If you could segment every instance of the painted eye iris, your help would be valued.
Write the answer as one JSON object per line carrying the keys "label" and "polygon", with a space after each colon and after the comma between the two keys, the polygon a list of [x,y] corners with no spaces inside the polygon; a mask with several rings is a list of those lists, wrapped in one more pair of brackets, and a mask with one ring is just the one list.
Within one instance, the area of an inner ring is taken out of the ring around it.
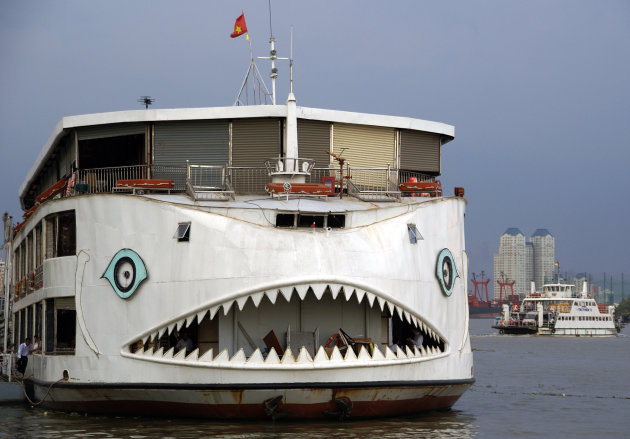
{"label": "painted eye iris", "polygon": [[452,254],[449,249],[443,249],[438,256],[436,275],[437,277],[443,292],[446,296],[450,296],[454,288],[455,280],[459,275],[456,268]]}
{"label": "painted eye iris", "polygon": [[138,254],[134,251],[130,249],[122,249],[113,257],[102,277],[108,280],[114,290],[121,298],[126,299],[132,295],[138,287],[147,277],[147,271],[144,263]]}

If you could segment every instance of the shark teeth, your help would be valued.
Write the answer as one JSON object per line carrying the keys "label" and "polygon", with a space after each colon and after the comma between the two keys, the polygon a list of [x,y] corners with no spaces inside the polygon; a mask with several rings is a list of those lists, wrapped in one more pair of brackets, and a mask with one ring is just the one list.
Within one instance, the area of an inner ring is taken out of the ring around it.
{"label": "shark teeth", "polygon": [[[209,367],[227,364],[245,368],[321,367],[356,366],[378,363],[392,363],[425,361],[446,355],[448,344],[421,317],[402,307],[374,293],[350,286],[333,283],[312,283],[293,286],[285,286],[252,293],[201,309],[196,310],[188,315],[180,316],[158,328],[137,338],[122,354],[147,361],[178,363]],[[303,346],[294,352],[288,347],[281,355],[273,348],[263,351],[256,347],[248,356],[241,347],[231,356],[227,349],[207,349],[202,352],[198,347],[188,354],[183,350],[177,351],[173,348],[158,347],[160,338],[185,330],[195,322],[199,323],[207,318],[211,320],[220,315],[227,315],[231,309],[243,310],[249,301],[257,308],[265,297],[274,305],[281,295],[287,302],[296,295],[302,302],[309,293],[320,301],[327,293],[334,299],[350,301],[355,299],[360,304],[364,299],[368,307],[378,307],[383,312],[387,312],[421,331],[424,341],[420,348],[398,348],[385,345],[360,346],[356,351],[349,347],[341,350],[336,346],[329,348],[318,346],[312,351]]]}

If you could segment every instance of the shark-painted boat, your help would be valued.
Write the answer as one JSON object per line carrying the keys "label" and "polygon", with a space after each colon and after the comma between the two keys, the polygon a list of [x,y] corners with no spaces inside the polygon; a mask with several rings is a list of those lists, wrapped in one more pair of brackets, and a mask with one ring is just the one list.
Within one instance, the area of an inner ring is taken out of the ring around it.
{"label": "shark-painted boat", "polygon": [[14,348],[27,336],[40,335],[43,349],[30,357],[24,380],[31,399],[51,408],[84,412],[228,418],[304,418],[399,415],[451,407],[474,381],[468,322],[466,283],[468,264],[464,234],[465,201],[461,187],[455,196],[443,196],[440,183],[442,146],[454,138],[453,126],[417,119],[298,107],[292,92],[286,104],[120,112],[64,117],[56,127],[20,189],[20,201],[28,216],[13,229],[9,223],[7,306],[13,317],[8,339]]}

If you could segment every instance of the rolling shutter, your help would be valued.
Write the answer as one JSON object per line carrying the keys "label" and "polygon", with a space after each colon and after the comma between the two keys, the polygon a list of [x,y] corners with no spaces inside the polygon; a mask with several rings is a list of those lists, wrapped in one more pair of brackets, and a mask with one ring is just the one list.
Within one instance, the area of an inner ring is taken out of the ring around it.
{"label": "rolling shutter", "polygon": [[265,168],[265,160],[282,155],[281,129],[280,119],[264,118],[266,119],[243,119],[232,121],[232,138],[231,165],[236,168],[243,167],[249,169],[231,169],[231,184],[238,194],[265,194],[264,185],[271,180]]}
{"label": "rolling shutter", "polygon": [[436,174],[440,174],[440,155],[441,143],[439,134],[417,131],[401,130],[400,165],[401,169],[417,171]]}
{"label": "rolling shutter", "polygon": [[[391,128],[335,123],[333,131],[333,149],[336,154],[341,154],[347,161],[351,169],[351,181],[362,190],[380,190],[387,187],[386,174],[382,169],[387,167],[388,163],[395,168],[395,130]],[[359,168],[381,168],[380,170],[368,169],[356,169]]]}
{"label": "rolling shutter", "polygon": [[392,128],[388,128],[359,125],[355,125],[336,123],[334,126],[333,137],[333,149],[336,154],[339,154],[343,148],[347,148],[342,154],[351,167],[386,168],[388,163],[392,166],[395,166],[395,157],[394,153],[395,137],[395,130]]}
{"label": "rolling shutter", "polygon": [[298,119],[298,143],[299,157],[304,158],[315,159],[315,168],[330,167],[330,157],[328,153],[330,150],[330,123],[326,122]]}
{"label": "rolling shutter", "polygon": [[145,133],[145,123],[118,123],[116,124],[109,124],[81,127],[77,128],[78,139],[79,141],[84,140],[132,135],[141,134]]}
{"label": "rolling shutter", "polygon": [[155,123],[154,130],[154,142],[153,163],[157,165],[186,165],[187,159],[191,164],[214,165],[224,165],[228,164],[229,128],[228,120],[215,120],[205,121],[179,121]]}
{"label": "rolling shutter", "polygon": [[232,166],[264,167],[265,161],[271,158],[281,155],[280,119],[243,119],[233,121],[232,136]]}

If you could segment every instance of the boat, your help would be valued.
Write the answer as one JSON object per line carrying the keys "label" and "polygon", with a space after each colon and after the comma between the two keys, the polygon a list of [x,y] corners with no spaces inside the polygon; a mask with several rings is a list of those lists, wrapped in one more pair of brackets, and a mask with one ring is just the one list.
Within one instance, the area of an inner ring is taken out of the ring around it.
{"label": "boat", "polygon": [[529,334],[563,336],[612,336],[621,331],[614,317],[614,306],[599,305],[587,292],[587,287],[585,282],[582,292],[576,292],[573,284],[553,283],[544,285],[542,292],[532,292],[519,304],[510,305],[504,304],[501,315],[492,327],[498,330],[500,334]]}
{"label": "boat", "polygon": [[[6,337],[13,352],[24,338],[41,335],[42,351],[31,356],[22,380],[30,400],[46,408],[89,413],[238,419],[302,419],[393,416],[450,408],[474,382],[466,290],[468,259],[465,247],[463,188],[452,196],[443,195],[437,179],[441,173],[441,148],[454,138],[454,126],[419,119],[299,107],[292,90],[285,104],[179,109],[148,109],[62,117],[20,188],[20,204],[29,214],[8,239],[7,304],[13,323]],[[421,342],[411,347],[404,338],[415,329]],[[407,181],[431,184],[399,186]]]}
{"label": "boat", "polygon": [[488,285],[490,281],[490,278],[485,279],[485,271],[481,271],[481,280],[477,280],[476,273],[472,273],[471,281],[474,286],[474,291],[468,294],[468,303],[470,318],[492,318],[498,316],[501,310],[501,302],[489,299],[488,290]]}

